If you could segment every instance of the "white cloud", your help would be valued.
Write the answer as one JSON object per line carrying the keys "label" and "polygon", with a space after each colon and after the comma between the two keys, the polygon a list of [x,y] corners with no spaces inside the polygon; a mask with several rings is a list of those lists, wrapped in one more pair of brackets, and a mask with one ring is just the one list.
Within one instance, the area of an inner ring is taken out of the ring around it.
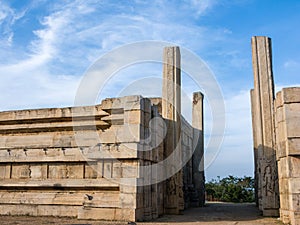
{"label": "white cloud", "polygon": [[14,14],[13,10],[6,5],[7,4],[0,4],[0,43],[0,48],[4,46],[6,46],[10,44],[10,41],[8,40],[11,35],[11,31],[10,27],[13,22],[13,14]]}
{"label": "white cloud", "polygon": [[251,119],[250,90],[243,90],[235,95],[225,99],[226,111],[226,130],[222,147],[217,158],[216,159],[207,170],[207,176],[209,180],[218,176],[223,176],[223,174],[231,174],[239,176],[247,175],[252,176],[253,174],[253,164],[254,166],[253,157],[252,130]]}
{"label": "white cloud", "polygon": [[58,107],[72,105],[74,98],[75,92],[78,86],[79,78],[77,77],[65,75],[50,75],[46,70],[41,67],[37,68],[36,66],[30,67],[27,63],[26,67],[22,67],[22,63],[18,65],[7,67],[0,67],[0,88],[2,95],[0,99],[0,111],[7,110],[29,108],[54,107]]}
{"label": "white cloud", "polygon": [[[22,60],[17,61],[13,60],[11,64],[1,65],[0,68],[0,89],[3,94],[0,100],[0,110],[18,109],[25,108],[54,107],[72,105],[74,101],[75,94],[78,84],[80,78],[72,75],[61,73],[51,73],[51,60],[55,59],[60,50],[61,39],[66,32],[66,29],[71,18],[71,10],[66,7],[67,10],[57,11],[48,16],[45,16],[41,21],[42,29],[34,31],[35,37],[31,42],[27,49],[31,49],[26,53],[28,57]],[[12,22],[22,17],[23,15],[12,12],[13,17]],[[11,31],[9,38],[12,42],[13,34]]]}
{"label": "white cloud", "polygon": [[219,2],[216,0],[191,0],[191,2],[192,6],[196,8],[197,12],[197,15],[200,16],[204,14]]}
{"label": "white cloud", "polygon": [[13,32],[12,26],[16,23],[15,22],[22,18],[25,15],[26,11],[27,10],[23,10],[19,12],[17,12],[12,8],[8,6],[5,2],[1,2],[0,7],[0,49],[4,47],[9,47],[12,45],[14,33]]}
{"label": "white cloud", "polygon": [[[2,94],[0,101],[0,110],[46,107],[59,107],[73,104],[76,90],[82,74],[98,57],[118,46],[132,42],[146,40],[161,40],[176,43],[199,53],[203,52],[216,43],[224,42],[232,32],[225,28],[212,28],[198,25],[192,20],[196,17],[203,16],[220,2],[213,0],[195,0],[172,3],[157,0],[150,4],[146,1],[138,1],[133,5],[111,1],[90,1],[78,0],[74,1],[70,0],[53,4],[46,15],[40,19],[40,28],[27,31],[35,33],[29,46],[21,46],[27,58],[18,61],[12,60],[8,63],[0,65],[0,90]],[[249,132],[251,133],[249,104],[247,92],[241,92],[234,97],[226,100],[228,125],[224,142],[220,155],[222,159],[218,158],[208,171],[221,171],[218,162],[222,161],[222,166],[237,162],[233,159],[238,156],[240,165],[250,163],[244,161],[243,154],[250,160],[251,146]],[[103,91],[113,97],[121,91],[122,94],[136,94],[142,86],[144,95],[155,95],[160,92],[159,81],[154,82],[155,86],[151,91],[150,82],[136,81],[136,76],[130,76],[131,69],[122,76],[117,78]],[[5,28],[7,32],[6,39],[9,43],[13,43],[14,33],[11,25],[22,16],[26,17],[26,12],[17,14],[13,11],[9,11],[12,16],[11,23]],[[139,70],[141,77],[156,75],[160,76],[161,72],[156,68],[152,73],[143,66]],[[183,111],[187,115],[190,111],[185,108],[191,108],[191,101],[183,101]],[[5,16],[0,9],[0,21],[6,20],[7,16]],[[208,133],[211,125],[210,117],[207,117]],[[0,58],[6,57],[3,50],[0,54]],[[236,145],[248,146],[240,150]],[[237,54],[233,53],[232,58],[237,60]],[[129,85],[129,89],[123,88]],[[185,87],[189,93],[189,87]]]}
{"label": "white cloud", "polygon": [[293,60],[289,60],[284,63],[284,67],[287,69],[291,69],[300,68],[300,62],[298,61]]}

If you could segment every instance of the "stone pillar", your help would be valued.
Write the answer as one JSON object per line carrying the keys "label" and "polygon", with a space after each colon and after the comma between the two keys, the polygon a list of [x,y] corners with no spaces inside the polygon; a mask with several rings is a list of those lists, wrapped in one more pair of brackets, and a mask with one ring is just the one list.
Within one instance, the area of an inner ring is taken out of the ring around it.
{"label": "stone pillar", "polygon": [[193,149],[194,151],[192,159],[193,180],[193,184],[198,194],[199,201],[197,205],[199,206],[203,206],[205,202],[205,187],[204,164],[204,151],[203,120],[203,94],[200,92],[194,92],[193,95],[192,119],[192,125],[194,129],[193,132]]}
{"label": "stone pillar", "polygon": [[259,170],[258,157],[259,159],[258,152],[258,138],[257,133],[258,135],[257,126],[260,124],[256,121],[261,121],[256,117],[258,117],[258,113],[256,113],[256,99],[254,91],[254,89],[251,89],[250,93],[251,99],[252,120],[253,139],[254,161],[254,178],[255,184],[254,182],[255,188],[255,196],[256,206],[259,207],[260,207],[259,203],[261,202],[261,196],[259,178]]}
{"label": "stone pillar", "polygon": [[252,53],[253,61],[254,83],[254,94],[253,92],[255,106],[253,110],[255,121],[254,121],[256,133],[253,138],[257,141],[259,175],[258,180],[259,188],[261,192],[259,198],[261,200],[259,203],[259,207],[262,211],[264,216],[278,216],[279,214],[278,178],[275,145],[276,147],[275,136],[274,105],[274,92],[272,66],[271,39],[267,37],[252,37]]}
{"label": "stone pillar", "polygon": [[[175,173],[175,168],[181,164],[182,153],[181,152],[181,81],[180,58],[180,54],[179,47],[166,47],[164,50],[163,80],[162,101],[162,115],[167,124],[167,133],[164,144],[165,148],[164,157],[170,159],[169,163],[166,163],[165,168],[166,172],[170,172],[176,174],[168,178],[166,182],[165,213],[172,214],[177,214],[184,209],[183,190],[183,184],[182,171]],[[177,153],[173,154],[176,148]]]}

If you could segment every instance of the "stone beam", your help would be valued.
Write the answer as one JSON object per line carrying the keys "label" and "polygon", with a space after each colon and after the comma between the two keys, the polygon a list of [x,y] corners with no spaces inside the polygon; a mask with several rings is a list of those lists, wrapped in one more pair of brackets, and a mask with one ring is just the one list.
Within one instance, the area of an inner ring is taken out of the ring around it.
{"label": "stone beam", "polygon": [[272,62],[271,39],[267,37],[258,36],[252,38],[252,53],[253,61],[254,83],[254,94],[253,92],[255,106],[253,110],[254,113],[256,134],[254,138],[257,142],[256,144],[258,149],[258,162],[259,172],[258,176],[260,186],[261,196],[257,196],[261,199],[260,208],[265,216],[278,216],[279,203],[278,188],[278,177],[275,146],[275,132],[274,109],[274,91],[272,67]]}

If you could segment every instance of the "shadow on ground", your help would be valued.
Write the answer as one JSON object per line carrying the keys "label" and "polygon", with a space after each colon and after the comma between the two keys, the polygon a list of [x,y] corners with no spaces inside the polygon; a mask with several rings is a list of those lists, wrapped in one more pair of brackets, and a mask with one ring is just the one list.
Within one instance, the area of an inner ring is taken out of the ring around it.
{"label": "shadow on ground", "polygon": [[184,211],[183,215],[167,215],[160,218],[152,222],[142,223],[143,224],[151,224],[155,225],[162,224],[193,224],[197,225],[206,224],[251,224],[255,225],[260,224],[281,224],[277,218],[266,218],[262,216],[260,212],[254,204],[250,203],[228,203],[210,202],[205,204],[207,206],[200,208],[192,208]]}
{"label": "shadow on ground", "polygon": [[[182,225],[231,225],[268,225],[281,224],[277,218],[268,218],[262,217],[259,211],[254,204],[216,203],[210,202],[206,204],[206,206],[202,208],[192,208],[184,211],[183,215],[167,215],[150,222],[137,222],[136,225],[169,225],[173,224]],[[0,224],[13,225],[38,225],[42,224],[49,225],[49,224],[62,225],[126,225],[131,223],[125,222],[112,222],[80,220],[68,218],[44,217],[28,217],[24,216],[20,217],[0,216]]]}
{"label": "shadow on ground", "polygon": [[192,208],[184,211],[182,215],[167,215],[156,220],[158,221],[163,222],[195,222],[204,221],[202,222],[211,221],[233,221],[231,220],[248,221],[260,219],[264,219],[259,211],[254,204],[244,203],[243,204],[237,203],[206,203],[205,207],[199,208]]}

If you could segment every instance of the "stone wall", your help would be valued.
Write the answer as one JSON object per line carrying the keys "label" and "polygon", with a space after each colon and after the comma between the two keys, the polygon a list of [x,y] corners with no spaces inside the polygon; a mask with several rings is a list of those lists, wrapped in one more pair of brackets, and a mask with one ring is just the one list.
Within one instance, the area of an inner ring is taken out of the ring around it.
{"label": "stone wall", "polygon": [[280,206],[280,216],[283,222],[287,224],[297,225],[300,224],[300,87],[296,88],[285,88],[281,91],[277,93],[276,100],[276,127],[277,149],[278,172],[279,176]]}
{"label": "stone wall", "polygon": [[123,220],[131,221],[148,220],[155,218],[163,214],[179,214],[185,208],[192,206],[200,206],[204,205],[203,118],[203,96],[200,92],[194,93],[193,112],[193,127],[181,116],[181,87],[180,52],[178,47],[167,47],[164,51],[163,88],[163,97],[150,99],[139,96],[130,96],[103,100],[100,105],[65,108],[26,110],[0,112],[0,215],[63,216],[77,217],[81,219]]}
{"label": "stone wall", "polygon": [[[149,100],[138,96],[131,96],[123,98],[105,99],[100,105],[88,107],[53,109],[28,110],[5,112],[0,113],[0,197],[0,214],[4,215],[63,216],[72,216],[84,219],[133,220],[144,219],[150,219],[163,213],[163,209],[157,205],[163,201],[163,195],[157,194],[160,187],[156,184],[145,186],[127,186],[139,183],[145,174],[141,172],[141,166],[154,163],[161,159],[163,149],[161,145],[150,151],[142,151],[145,145],[142,141],[149,132],[149,122],[152,116],[152,108]],[[155,175],[151,174],[151,178],[155,180]]]}
{"label": "stone wall", "polygon": [[[168,189],[166,182],[162,180],[164,168],[161,164],[159,169],[146,169],[163,161],[165,157],[164,147],[166,124],[160,113],[161,98],[152,99],[153,103],[149,99],[138,96],[130,96],[121,98],[106,99],[99,105],[88,107],[47,109],[0,112],[0,215],[63,216],[69,216],[85,219],[124,220],[130,221],[149,220],[167,212],[164,202],[168,195],[172,194],[172,190]],[[184,150],[182,158],[190,157],[183,170],[184,187],[181,191],[185,197],[183,203],[186,207],[200,205],[199,201],[200,195],[195,195],[195,186],[193,178],[193,165],[191,156],[193,152],[193,127],[182,117],[181,146]],[[203,179],[200,183],[205,184]]]}
{"label": "stone wall", "polygon": [[254,83],[254,88],[251,92],[252,120],[253,129],[255,172],[255,183],[257,204],[259,208],[265,216],[278,216],[278,209],[279,207],[280,217],[285,224],[300,225],[300,131],[300,88],[285,88],[274,97],[274,83],[272,69],[272,57],[271,42],[270,38],[264,37],[252,37]]}

